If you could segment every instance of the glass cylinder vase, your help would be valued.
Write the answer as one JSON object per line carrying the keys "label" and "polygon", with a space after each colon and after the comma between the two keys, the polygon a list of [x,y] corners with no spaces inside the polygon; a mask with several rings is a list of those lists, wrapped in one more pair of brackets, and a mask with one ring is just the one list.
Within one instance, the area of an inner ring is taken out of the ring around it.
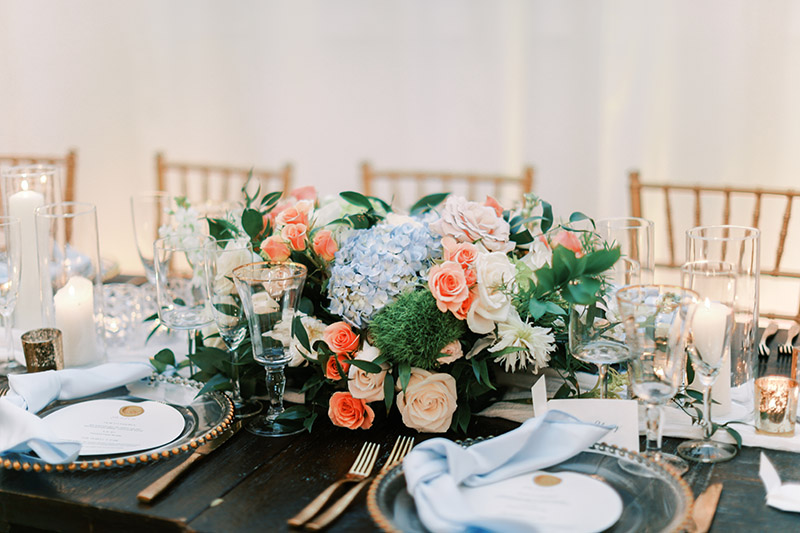
{"label": "glass cylinder vase", "polygon": [[21,271],[20,288],[13,316],[14,326],[22,330],[35,329],[44,326],[41,303],[36,238],[35,211],[41,206],[53,203],[61,200],[59,173],[57,167],[48,165],[23,165],[10,167],[3,170],[2,188],[3,208],[5,215],[20,219],[21,249]]}
{"label": "glass cylinder vase", "polygon": [[749,403],[745,396],[752,396],[754,375],[754,365],[759,312],[760,238],[760,230],[750,227],[725,225],[696,227],[686,232],[686,262],[702,261],[721,262],[730,265],[736,278],[736,292],[734,304],[735,323],[731,338],[731,373],[731,396],[739,396],[741,400]]}
{"label": "glass cylinder vase", "polygon": [[106,355],[102,281],[96,208],[92,204],[75,202],[62,202],[43,206],[37,209],[36,221],[43,315],[46,326],[62,330],[64,361],[65,368],[87,366],[104,361]]}

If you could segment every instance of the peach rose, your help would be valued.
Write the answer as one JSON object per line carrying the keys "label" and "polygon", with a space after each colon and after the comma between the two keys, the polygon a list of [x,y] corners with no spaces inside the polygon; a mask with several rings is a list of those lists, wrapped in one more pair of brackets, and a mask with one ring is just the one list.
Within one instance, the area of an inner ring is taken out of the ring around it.
{"label": "peach rose", "polygon": [[445,364],[449,364],[459,359],[463,356],[463,352],[461,344],[458,340],[454,340],[443,348],[441,351],[442,354],[447,354],[443,357],[439,357],[438,362],[440,365]]}
{"label": "peach rose", "polygon": [[332,237],[332,231],[325,229],[316,232],[313,241],[313,250],[326,261],[333,261],[335,252],[338,250],[338,246]]}
{"label": "peach rose", "polygon": [[464,270],[465,279],[468,286],[473,286],[477,281],[477,275],[474,269],[470,268]]}
{"label": "peach rose", "polygon": [[346,322],[340,321],[326,327],[323,337],[324,341],[332,351],[338,354],[350,353],[354,351],[358,348],[360,338],[351,328]]}
{"label": "peach rose", "polygon": [[402,417],[403,423],[408,427],[420,431],[438,433],[446,432],[451,424],[453,415],[457,407],[457,396],[455,379],[451,375],[443,373],[433,373],[417,368],[412,368],[410,379],[405,392],[400,392],[397,396],[397,405]]}
{"label": "peach rose", "polygon": [[288,241],[293,250],[300,251],[305,250],[306,246],[306,233],[307,227],[303,224],[288,224],[281,229],[281,237],[286,241]]}
{"label": "peach rose", "polygon": [[454,196],[449,196],[444,205],[440,219],[430,225],[431,230],[445,237],[450,236],[458,242],[475,243],[479,240],[488,251],[508,253],[516,247],[516,243],[509,241],[510,227],[508,223],[495,212],[494,208],[469,201],[462,197]]}
{"label": "peach rose", "polygon": [[465,269],[473,263],[478,254],[478,249],[474,244],[466,242],[458,243],[451,237],[444,237],[442,242],[444,253],[444,260],[449,261],[454,261],[460,264]]}
{"label": "peach rose", "polygon": [[496,199],[491,196],[487,195],[486,201],[485,201],[484,205],[490,207],[494,209],[498,217],[502,217],[503,211],[502,207]]}
{"label": "peach rose", "polygon": [[275,261],[286,261],[290,256],[291,251],[285,242],[278,236],[273,235],[263,241],[260,246],[261,251],[268,256],[269,259]]}
{"label": "peach rose", "polygon": [[462,267],[458,263],[451,261],[447,261],[430,269],[428,280],[428,286],[436,301],[438,309],[443,312],[450,311],[454,313],[460,308],[462,303],[469,296],[469,290]]}
{"label": "peach rose", "polygon": [[300,211],[295,207],[289,207],[276,216],[276,224],[279,226],[284,226],[290,224],[301,224],[307,227],[308,223],[308,215]]}
{"label": "peach rose", "polygon": [[374,411],[366,404],[365,400],[354,398],[349,392],[336,392],[330,398],[328,415],[334,425],[351,429],[370,429],[374,420]]}
{"label": "peach rose", "polygon": [[290,192],[289,196],[295,198],[299,200],[315,200],[317,197],[317,192],[314,186],[304,186],[295,189]]}
{"label": "peach rose", "polygon": [[550,243],[553,249],[557,246],[562,246],[574,252],[579,257],[583,255],[583,252],[581,244],[575,232],[574,232],[564,230],[560,231],[550,238]]}
{"label": "peach rose", "polygon": [[457,318],[461,320],[465,320],[468,316],[471,308],[477,296],[477,287],[473,286],[470,290],[467,298],[462,302],[461,306],[458,311],[454,312],[454,314]]}
{"label": "peach rose", "polygon": [[[344,354],[338,354],[328,358],[325,371],[326,378],[337,381],[346,376],[350,367],[349,358]],[[343,374],[339,372],[339,366],[341,366]]]}
{"label": "peach rose", "polygon": [[[349,365],[348,380],[348,389],[353,397],[365,400],[366,402],[379,401],[384,399],[384,384],[385,378],[389,365],[385,363],[381,367],[381,371],[377,373],[370,373],[363,370],[354,365]],[[363,349],[357,354],[355,359],[372,362],[378,357],[379,353],[378,349],[365,343]]]}

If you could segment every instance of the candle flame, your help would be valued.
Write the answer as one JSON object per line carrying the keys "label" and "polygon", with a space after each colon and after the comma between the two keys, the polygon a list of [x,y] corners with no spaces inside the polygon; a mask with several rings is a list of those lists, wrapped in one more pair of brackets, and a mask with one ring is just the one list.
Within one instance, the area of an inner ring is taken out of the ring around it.
{"label": "candle flame", "polygon": [[20,185],[21,189],[24,191],[28,190],[29,186],[28,182],[27,180],[23,180]]}
{"label": "candle flame", "polygon": [[40,181],[43,185],[44,184],[47,182],[47,176],[46,174],[42,174],[40,177]]}

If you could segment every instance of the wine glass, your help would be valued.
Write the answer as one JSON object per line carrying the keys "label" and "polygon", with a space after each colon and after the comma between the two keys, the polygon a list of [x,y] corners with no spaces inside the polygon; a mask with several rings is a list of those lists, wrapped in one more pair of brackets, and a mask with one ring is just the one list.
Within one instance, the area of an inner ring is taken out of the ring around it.
{"label": "wine glass", "polygon": [[595,220],[596,234],[604,244],[610,247],[620,247],[621,258],[606,274],[606,280],[611,286],[614,291],[622,286],[652,283],[654,274],[654,223],[648,219],[633,217],[618,217]]}
{"label": "wine glass", "polygon": [[245,239],[225,239],[209,243],[208,256],[207,285],[213,318],[222,339],[230,354],[231,364],[232,399],[237,417],[243,418],[255,415],[262,410],[261,403],[254,399],[244,400],[241,395],[239,376],[239,368],[242,364],[236,354],[245,337],[248,325],[240,297],[234,285],[232,272],[236,267],[252,262],[254,257],[251,243]]}
{"label": "wine glass", "polygon": [[736,272],[733,264],[719,261],[694,261],[683,265],[681,271],[683,285],[697,292],[700,297],[691,325],[687,346],[687,350],[698,380],[703,387],[703,414],[702,423],[704,434],[702,439],[683,442],[678,447],[678,454],[688,460],[704,463],[711,463],[731,460],[737,453],[737,447],[731,444],[711,440],[712,429],[711,408],[711,389],[721,370],[729,362],[731,338],[734,325],[734,304],[736,297]]}
{"label": "wine glass", "polygon": [[170,213],[174,206],[174,197],[167,192],[151,192],[131,197],[131,211],[133,222],[134,235],[138,253],[142,262],[147,280],[151,285],[155,285],[155,273],[153,249],[153,243],[161,236],[159,232],[161,228],[170,226],[172,222],[172,217]]}
{"label": "wine glass", "polygon": [[4,321],[6,353],[0,359],[0,375],[6,375],[25,371],[25,366],[17,362],[15,358],[11,324],[13,311],[15,307],[21,279],[21,246],[20,219],[13,217],[0,217],[0,313]]}
{"label": "wine glass", "polygon": [[625,330],[627,343],[633,353],[628,365],[632,392],[646,404],[646,449],[643,454],[663,464],[668,464],[680,474],[688,471],[688,464],[679,457],[661,452],[661,406],[673,398],[682,381],[685,357],[684,344],[697,299],[695,292],[676,286],[654,285],[635,285],[620,289],[617,293],[620,314]]}
{"label": "wine glass", "polygon": [[267,261],[240,266],[233,271],[234,282],[241,299],[249,325],[254,359],[265,367],[267,388],[270,404],[267,414],[255,418],[245,427],[252,433],[262,436],[281,436],[294,434],[304,430],[281,424],[277,419],[283,411],[283,396],[285,385],[284,368],[292,357],[289,351],[292,340],[292,328],[295,311],[301,296],[307,270],[305,266],[290,262],[273,262]]}
{"label": "wine glass", "polygon": [[[210,237],[200,234],[162,237],[153,243],[157,303],[159,320],[166,327],[176,330],[186,330],[188,334],[188,355],[195,354],[195,336],[197,330],[213,322],[213,318],[208,303],[208,293],[206,288],[207,270],[206,250],[213,241]],[[190,364],[190,373],[194,369]]]}
{"label": "wine glass", "polygon": [[630,359],[630,351],[624,340],[624,334],[619,324],[609,320],[607,310],[603,310],[596,302],[589,305],[573,304],[570,308],[568,331],[570,353],[579,360],[597,365],[599,374],[600,394],[601,399],[607,398],[607,368],[609,364],[622,362]]}

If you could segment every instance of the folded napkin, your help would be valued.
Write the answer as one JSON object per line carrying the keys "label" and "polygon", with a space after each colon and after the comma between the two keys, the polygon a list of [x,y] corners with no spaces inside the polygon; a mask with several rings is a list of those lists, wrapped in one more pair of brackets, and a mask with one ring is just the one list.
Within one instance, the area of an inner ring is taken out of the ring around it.
{"label": "folded napkin", "polygon": [[79,454],[80,443],[59,439],[45,422],[34,414],[54,400],[70,400],[109,390],[146,377],[152,373],[152,367],[147,363],[137,362],[133,363],[111,363],[88,369],[73,369],[26,374],[9,374],[10,391],[0,401],[0,455],[6,452],[25,452],[31,449],[45,461],[54,464],[74,461]]}
{"label": "folded napkin", "polygon": [[760,455],[760,462],[759,475],[765,486],[766,492],[766,500],[768,505],[784,511],[796,512],[800,512],[800,483],[787,483],[783,484],[775,468],[763,452]]}
{"label": "folded napkin", "polygon": [[531,530],[531,524],[518,522],[512,516],[501,522],[495,517],[483,516],[467,504],[459,488],[482,486],[558,464],[581,452],[607,434],[614,427],[586,423],[561,411],[549,411],[544,416],[530,419],[518,428],[501,436],[464,448],[444,438],[432,439],[421,443],[408,454],[403,464],[408,491],[414,498],[418,515],[425,526],[435,533],[446,532],[487,531],[522,532]]}

